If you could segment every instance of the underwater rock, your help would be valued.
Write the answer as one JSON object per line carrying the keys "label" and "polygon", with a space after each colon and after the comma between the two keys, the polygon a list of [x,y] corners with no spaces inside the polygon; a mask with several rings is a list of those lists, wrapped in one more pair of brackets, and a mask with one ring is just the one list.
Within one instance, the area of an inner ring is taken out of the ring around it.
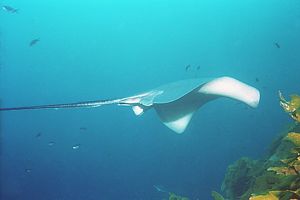
{"label": "underwater rock", "polygon": [[300,96],[296,95],[291,95],[291,101],[286,101],[279,91],[280,103],[283,109],[297,122],[292,126],[282,135],[275,140],[270,148],[266,158],[257,161],[246,158],[242,158],[228,167],[228,168],[221,188],[226,197],[224,198],[217,193],[212,194],[215,200],[219,200],[220,198],[231,200],[293,200],[300,199],[300,123],[298,123],[300,118]]}
{"label": "underwater rock", "polygon": [[213,190],[211,194],[214,200],[225,200],[223,196],[217,192],[214,191]]}
{"label": "underwater rock", "polygon": [[279,192],[273,191],[271,192],[267,193],[269,194],[254,196],[250,197],[250,199],[248,200],[279,200],[278,193]]}
{"label": "underwater rock", "polygon": [[254,178],[255,170],[253,170],[258,163],[255,161],[248,158],[242,158],[236,162],[228,167],[222,186],[221,190],[224,192],[225,196],[229,198],[230,199],[237,199],[246,192],[251,184],[254,180]]}
{"label": "underwater rock", "polygon": [[[169,195],[169,196],[168,200],[189,200],[189,198],[187,197],[180,196],[172,192],[167,191],[162,185],[153,185],[154,188],[159,192],[161,192]],[[165,200],[167,199],[162,199]]]}
{"label": "underwater rock", "polygon": [[286,139],[292,142],[295,146],[300,147],[300,133],[290,132],[286,137]]}
{"label": "underwater rock", "polygon": [[169,200],[189,200],[189,198],[180,196],[170,192],[169,194],[170,196],[169,195]]}
{"label": "underwater rock", "polygon": [[285,112],[287,112],[292,118],[298,122],[300,122],[300,96],[298,95],[290,95],[291,101],[289,101],[285,100],[285,99],[280,91],[279,92],[280,104],[283,108]]}
{"label": "underwater rock", "polygon": [[295,169],[288,167],[271,167],[266,170],[271,171],[277,172],[276,173],[276,174],[283,175],[297,175],[297,173]]}
{"label": "underwater rock", "polygon": [[[232,165],[228,167],[222,186],[222,190],[226,199],[233,200],[239,199],[244,200],[255,200],[290,199],[293,197],[297,197],[294,199],[300,199],[298,188],[300,188],[300,152],[294,144],[287,139],[287,136],[282,138],[280,143],[274,153],[267,159],[256,161],[246,158],[242,158]],[[273,160],[275,156],[277,159]]]}

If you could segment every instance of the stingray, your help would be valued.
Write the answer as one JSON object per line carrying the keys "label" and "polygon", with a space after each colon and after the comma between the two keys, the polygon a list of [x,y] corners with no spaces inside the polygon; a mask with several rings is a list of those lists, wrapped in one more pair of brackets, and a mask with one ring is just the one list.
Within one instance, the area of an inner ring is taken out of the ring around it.
{"label": "stingray", "polygon": [[258,106],[260,98],[260,94],[257,89],[233,78],[224,76],[225,77],[201,79],[188,79],[166,84],[145,92],[132,96],[116,99],[100,100],[61,104],[55,104],[31,106],[4,108],[0,108],[0,111],[27,110],[38,109],[52,109],[75,108],[94,108],[106,105],[130,106],[135,114],[136,115],[141,115],[148,110],[152,108],[156,111],[163,124],[172,130],[177,133],[183,133],[186,129],[193,115],[200,107],[213,100],[223,97],[234,99],[242,102],[254,108]]}

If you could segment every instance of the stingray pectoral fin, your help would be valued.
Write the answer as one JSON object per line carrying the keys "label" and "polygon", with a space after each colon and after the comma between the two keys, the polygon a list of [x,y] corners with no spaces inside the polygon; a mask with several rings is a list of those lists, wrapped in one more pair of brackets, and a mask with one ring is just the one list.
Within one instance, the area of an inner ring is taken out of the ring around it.
{"label": "stingray pectoral fin", "polygon": [[255,88],[235,79],[230,77],[221,77],[219,78],[213,79],[212,81],[208,82],[201,87],[199,88],[198,92],[204,94],[214,95],[228,97],[237,100],[241,101],[254,108],[258,106],[260,99],[260,92]]}
{"label": "stingray pectoral fin", "polygon": [[156,104],[153,106],[161,120],[164,124],[165,125],[172,130],[177,133],[183,133],[187,127],[193,115],[199,108],[200,107],[206,103],[216,98],[216,97],[212,95],[208,95],[200,94],[195,91],[191,91],[191,92],[179,99],[175,101],[168,103],[160,104]]}
{"label": "stingray pectoral fin", "polygon": [[188,125],[194,113],[194,111],[198,108],[192,108],[189,104],[185,104],[185,105],[179,102],[172,102],[172,103],[156,105],[154,107],[163,124],[175,132],[179,134],[183,133]]}
{"label": "stingray pectoral fin", "polygon": [[252,107],[257,107],[260,99],[260,94],[258,90],[248,85],[233,78],[227,77],[222,77],[220,78],[216,78],[202,84],[197,88],[191,91],[177,100],[164,103],[158,103],[153,106],[161,120],[167,127],[171,129],[177,133],[183,133],[188,125],[194,113],[202,106],[208,102],[215,99],[219,97],[227,97],[244,102],[245,103]]}
{"label": "stingray pectoral fin", "polygon": [[167,121],[163,122],[167,127],[179,134],[183,133],[188,125],[194,113],[190,113],[188,114],[187,114],[183,116],[172,121]]}

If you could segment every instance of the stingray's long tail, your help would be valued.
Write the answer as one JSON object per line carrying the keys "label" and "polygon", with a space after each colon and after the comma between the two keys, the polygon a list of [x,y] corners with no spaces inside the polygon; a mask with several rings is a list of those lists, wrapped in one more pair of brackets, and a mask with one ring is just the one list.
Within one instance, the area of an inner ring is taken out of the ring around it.
{"label": "stingray's long tail", "polygon": [[4,108],[0,108],[0,111],[9,111],[24,110],[43,109],[54,109],[73,108],[91,108],[98,107],[103,105],[116,104],[120,103],[120,99],[115,99],[117,100],[106,100],[88,101],[78,102],[74,103],[58,104],[40,105],[31,106],[17,107]]}

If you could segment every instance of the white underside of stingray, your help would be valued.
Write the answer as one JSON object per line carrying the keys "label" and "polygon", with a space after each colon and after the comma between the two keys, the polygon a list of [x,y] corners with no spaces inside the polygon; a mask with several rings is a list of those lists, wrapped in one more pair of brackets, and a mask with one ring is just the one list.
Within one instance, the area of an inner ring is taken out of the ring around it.
{"label": "white underside of stingray", "polygon": [[208,102],[221,97],[226,97],[240,101],[254,108],[258,106],[260,98],[260,94],[257,89],[233,78],[229,77],[219,77],[221,78],[205,79],[191,79],[183,80],[167,84],[137,95],[119,99],[83,102],[67,104],[59,104],[35,106],[8,108],[0,108],[0,111],[10,110],[41,109],[58,109],[65,108],[88,107],[98,107],[98,106],[114,104],[131,106],[136,115],[141,115],[146,111],[152,108],[155,109],[162,122],[169,128],[178,133],[183,133],[188,125],[194,113],[202,106]]}

